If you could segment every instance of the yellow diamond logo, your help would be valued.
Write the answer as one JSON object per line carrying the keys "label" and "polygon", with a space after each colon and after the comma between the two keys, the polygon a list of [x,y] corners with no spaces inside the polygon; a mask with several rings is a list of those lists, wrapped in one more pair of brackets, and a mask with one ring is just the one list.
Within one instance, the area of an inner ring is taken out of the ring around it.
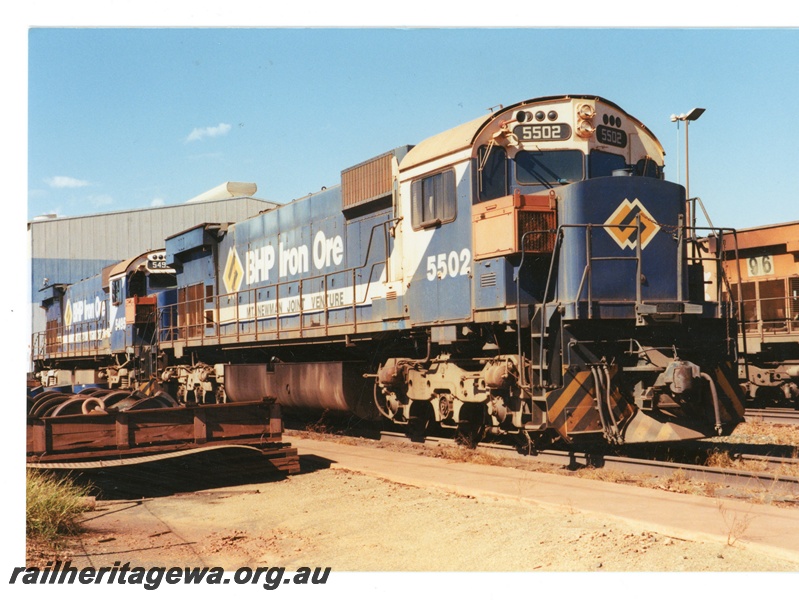
{"label": "yellow diamond logo", "polygon": [[226,287],[227,293],[233,293],[238,292],[242,285],[244,271],[238,255],[234,247],[231,247],[225,266],[223,280]]}
{"label": "yellow diamond logo", "polygon": [[613,240],[622,248],[635,248],[637,241],[637,231],[636,218],[640,217],[641,228],[640,239],[641,250],[645,248],[658,232],[662,228],[637,198],[632,203],[626,198],[605,223],[605,229]]}
{"label": "yellow diamond logo", "polygon": [[65,326],[69,327],[72,322],[72,316],[71,301],[66,302],[65,310],[63,318]]}

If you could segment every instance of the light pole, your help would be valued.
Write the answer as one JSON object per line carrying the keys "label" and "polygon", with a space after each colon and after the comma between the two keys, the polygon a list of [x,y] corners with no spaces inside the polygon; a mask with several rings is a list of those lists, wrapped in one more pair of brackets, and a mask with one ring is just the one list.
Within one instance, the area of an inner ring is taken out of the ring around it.
{"label": "light pole", "polygon": [[707,109],[701,108],[695,108],[688,112],[678,115],[672,114],[670,118],[672,122],[685,121],[685,160],[686,182],[686,209],[689,213],[689,222],[693,230],[695,230],[696,219],[695,212],[690,205],[689,178],[689,122],[697,120]]}

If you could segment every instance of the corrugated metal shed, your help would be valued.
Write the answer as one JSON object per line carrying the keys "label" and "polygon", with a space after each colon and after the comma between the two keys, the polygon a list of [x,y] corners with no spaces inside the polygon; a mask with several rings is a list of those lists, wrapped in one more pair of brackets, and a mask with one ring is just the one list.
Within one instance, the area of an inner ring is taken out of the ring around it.
{"label": "corrugated metal shed", "polygon": [[38,307],[43,297],[40,291],[45,285],[73,283],[100,272],[106,265],[155,249],[164,248],[164,238],[203,222],[236,222],[277,207],[276,203],[248,197],[232,197],[151,208],[30,221],[28,227],[31,261],[31,275],[32,331],[44,329],[43,311]]}

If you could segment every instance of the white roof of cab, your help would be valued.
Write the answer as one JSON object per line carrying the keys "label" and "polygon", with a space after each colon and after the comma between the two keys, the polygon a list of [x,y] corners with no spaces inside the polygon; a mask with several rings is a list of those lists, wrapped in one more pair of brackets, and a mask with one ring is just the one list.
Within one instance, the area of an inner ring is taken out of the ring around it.
{"label": "white roof of cab", "polygon": [[[614,103],[602,97],[587,95],[563,95],[534,98],[505,107],[499,111],[485,115],[428,138],[412,148],[400,163],[400,172],[417,166],[429,161],[457,152],[471,146],[477,134],[492,120],[515,109],[520,106],[532,103],[556,100],[587,99],[603,102],[617,109],[625,114],[641,129],[648,135],[642,137],[643,142],[649,152],[654,156],[664,152],[660,144],[645,125]],[[649,141],[648,136],[652,138],[654,145]]]}
{"label": "white roof of cab", "polygon": [[414,146],[402,160],[400,164],[400,170],[406,170],[442,156],[456,152],[470,146],[475,136],[494,115],[485,115],[478,118],[433,136]]}

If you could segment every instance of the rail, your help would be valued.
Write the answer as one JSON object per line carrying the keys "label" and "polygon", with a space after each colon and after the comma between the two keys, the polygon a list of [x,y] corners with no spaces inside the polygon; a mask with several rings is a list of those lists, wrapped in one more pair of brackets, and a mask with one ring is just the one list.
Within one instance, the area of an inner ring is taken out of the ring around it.
{"label": "rail", "polygon": [[[701,484],[707,489],[706,483],[712,483],[734,489],[739,493],[762,496],[765,489],[773,499],[793,502],[799,491],[799,477],[784,474],[785,465],[794,465],[792,458],[766,457],[759,455],[741,455],[736,457],[730,467],[709,466],[699,463],[697,459],[708,460],[702,442],[686,447],[683,458],[678,453],[676,458],[662,458],[657,447],[651,449],[627,447],[629,454],[620,454],[618,448],[609,453],[598,447],[593,449],[573,448],[567,450],[541,449],[527,455],[516,446],[497,442],[481,442],[476,450],[501,460],[505,458],[515,461],[518,467],[538,463],[558,466],[569,472],[578,471],[587,467],[657,478],[673,477],[675,473]],[[449,437],[439,437],[427,436],[422,442],[409,440],[406,434],[388,431],[380,431],[380,441],[401,446],[412,446],[418,448],[419,444],[441,447],[455,447],[457,442]],[[759,470],[748,470],[746,461],[764,463]],[[290,437],[294,431],[286,431]]]}

